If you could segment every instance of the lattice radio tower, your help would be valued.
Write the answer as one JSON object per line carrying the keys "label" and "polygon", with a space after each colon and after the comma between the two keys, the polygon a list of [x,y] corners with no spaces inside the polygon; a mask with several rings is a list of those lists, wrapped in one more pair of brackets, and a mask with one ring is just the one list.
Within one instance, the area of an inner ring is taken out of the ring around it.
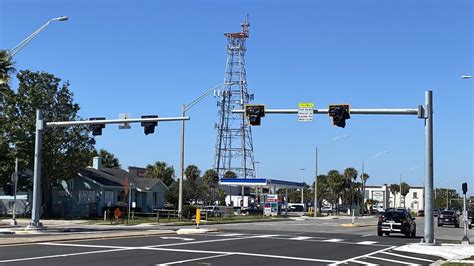
{"label": "lattice radio tower", "polygon": [[249,36],[249,24],[247,15],[246,20],[241,25],[241,32],[224,34],[227,38],[227,62],[224,85],[222,91],[218,96],[218,112],[219,120],[217,126],[217,137],[215,149],[215,162],[214,167],[221,179],[227,171],[234,171],[239,178],[251,178],[255,177],[255,166],[253,152],[252,132],[250,127],[244,114],[233,114],[232,110],[237,109],[241,109],[253,99],[253,95],[248,95],[245,65],[246,40]]}

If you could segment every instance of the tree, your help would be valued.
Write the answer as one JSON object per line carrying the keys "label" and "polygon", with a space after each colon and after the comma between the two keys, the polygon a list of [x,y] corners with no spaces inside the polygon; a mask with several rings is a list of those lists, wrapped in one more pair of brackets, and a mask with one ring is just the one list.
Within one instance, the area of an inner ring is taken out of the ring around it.
{"label": "tree", "polygon": [[394,195],[393,206],[393,207],[397,207],[395,206],[396,202],[396,193],[399,193],[400,191],[400,186],[397,184],[391,184],[389,188],[390,192]]}
{"label": "tree", "polygon": [[228,170],[230,171],[226,171],[224,174],[224,177],[222,177],[228,179],[233,178],[237,178],[237,176],[235,172]]}
{"label": "tree", "polygon": [[[324,199],[331,199],[332,197],[330,188],[327,180],[327,176],[325,175],[318,175],[317,178],[318,184],[317,188],[318,192],[318,206],[321,207]],[[312,188],[314,192],[315,183],[313,182]]]}
{"label": "tree", "polygon": [[361,179],[363,184],[365,185],[366,181],[368,180],[370,176],[366,173],[362,174],[361,175]]}
{"label": "tree", "polygon": [[[10,147],[14,147],[14,156],[19,158],[19,169],[33,169],[35,140],[36,112],[37,108],[43,110],[45,121],[63,121],[80,120],[78,113],[80,106],[73,101],[73,95],[69,88],[69,82],[61,83],[60,79],[49,73],[24,70],[19,72],[17,76],[19,83],[19,87],[16,92],[8,89],[6,105],[2,113],[5,125],[2,124],[3,131],[2,135]],[[89,129],[84,125],[64,128],[47,128],[43,130],[42,157],[42,180],[43,202],[46,207],[46,214],[50,214],[52,207],[52,187],[57,181],[69,179],[76,176],[79,169],[88,165],[95,143],[94,139],[89,136]]]}
{"label": "tree", "polygon": [[[344,169],[344,176],[346,180],[345,194],[346,203],[350,203],[351,207],[351,213],[352,211],[352,207],[354,199],[354,191],[353,182],[357,179],[358,173],[356,169],[352,167],[351,167]],[[350,202],[348,202],[349,200],[350,198]]]}
{"label": "tree", "polygon": [[189,165],[185,170],[185,175],[186,177],[189,181],[194,183],[200,177],[201,173],[197,166],[193,165]]}
{"label": "tree", "polygon": [[6,50],[0,50],[0,85],[6,84],[6,86],[9,82],[11,78],[11,76],[15,71],[14,63]]}
{"label": "tree", "polygon": [[213,169],[210,169],[205,172],[203,177],[204,181],[205,184],[209,186],[217,186],[219,180],[217,172]]}
{"label": "tree", "polygon": [[331,190],[333,198],[332,199],[333,204],[338,205],[338,201],[340,197],[343,190],[344,190],[345,180],[344,176],[340,174],[337,170],[330,170],[327,175],[327,178],[328,184]]}
{"label": "tree", "polygon": [[405,198],[408,193],[409,193],[410,187],[407,183],[403,182],[401,183],[400,192],[402,197],[403,195],[404,201],[404,207],[406,207],[405,204]]}
{"label": "tree", "polygon": [[344,176],[345,178],[350,180],[352,181],[356,181],[358,174],[357,170],[355,168],[351,167],[344,169]]}
{"label": "tree", "polygon": [[165,185],[170,186],[173,182],[174,173],[174,169],[173,166],[169,166],[164,162],[158,161],[151,165],[147,165],[146,167],[145,176],[149,178],[157,178],[162,180]]}
{"label": "tree", "polygon": [[118,158],[116,158],[114,154],[109,152],[108,151],[104,149],[100,149],[99,153],[95,150],[94,149],[93,156],[93,157],[97,157],[97,156],[102,158],[102,166],[108,168],[120,168],[121,166]]}

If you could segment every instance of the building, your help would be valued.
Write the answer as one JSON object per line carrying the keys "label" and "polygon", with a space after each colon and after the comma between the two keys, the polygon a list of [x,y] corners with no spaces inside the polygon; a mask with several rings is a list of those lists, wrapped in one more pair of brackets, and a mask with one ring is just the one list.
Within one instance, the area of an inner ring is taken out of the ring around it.
{"label": "building", "polygon": [[[102,216],[103,212],[107,208],[122,207],[124,208],[128,206],[128,195],[125,191],[127,188],[131,194],[131,202],[134,203],[136,211],[145,212],[151,212],[155,209],[164,208],[164,193],[169,189],[160,179],[144,178],[145,168],[129,167],[128,172],[122,169],[110,168],[104,168],[101,164],[101,158],[95,157],[92,167],[87,167],[79,171],[76,177],[66,181],[62,181],[53,188],[53,214],[58,216],[67,217],[92,217]],[[129,181],[128,189],[126,180]]]}
{"label": "building", "polygon": [[413,211],[417,211],[424,208],[424,187],[415,186],[410,188],[409,192],[405,198],[399,193],[394,194],[390,192],[390,185],[383,185],[381,186],[365,186],[365,200],[371,199],[378,202],[379,205],[382,204],[384,208],[393,207],[403,207],[411,209]]}

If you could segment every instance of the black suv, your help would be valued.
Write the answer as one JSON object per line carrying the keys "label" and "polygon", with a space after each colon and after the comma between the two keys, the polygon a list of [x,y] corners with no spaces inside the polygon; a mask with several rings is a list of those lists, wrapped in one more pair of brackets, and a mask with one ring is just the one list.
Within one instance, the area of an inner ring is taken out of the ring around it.
{"label": "black suv", "polygon": [[388,235],[391,233],[399,233],[403,234],[407,237],[416,237],[416,227],[415,218],[411,217],[410,213],[406,210],[400,209],[387,209],[384,214],[380,216],[378,221],[377,232],[378,236],[382,236],[383,234]]}
{"label": "black suv", "polygon": [[444,225],[453,225],[457,228],[459,228],[460,223],[460,219],[458,214],[454,211],[442,211],[440,215],[438,217],[438,227],[440,227]]}

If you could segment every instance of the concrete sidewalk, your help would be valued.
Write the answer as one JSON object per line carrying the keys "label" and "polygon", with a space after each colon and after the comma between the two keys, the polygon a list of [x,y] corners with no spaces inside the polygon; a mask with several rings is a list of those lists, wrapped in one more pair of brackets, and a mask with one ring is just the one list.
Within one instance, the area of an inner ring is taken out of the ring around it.
{"label": "concrete sidewalk", "polygon": [[418,243],[416,244],[411,244],[399,247],[394,249],[394,250],[398,251],[415,253],[420,254],[432,255],[442,257],[449,261],[456,260],[462,260],[474,256],[474,244],[467,245],[459,244],[444,244],[433,246],[426,245],[424,244]]}

